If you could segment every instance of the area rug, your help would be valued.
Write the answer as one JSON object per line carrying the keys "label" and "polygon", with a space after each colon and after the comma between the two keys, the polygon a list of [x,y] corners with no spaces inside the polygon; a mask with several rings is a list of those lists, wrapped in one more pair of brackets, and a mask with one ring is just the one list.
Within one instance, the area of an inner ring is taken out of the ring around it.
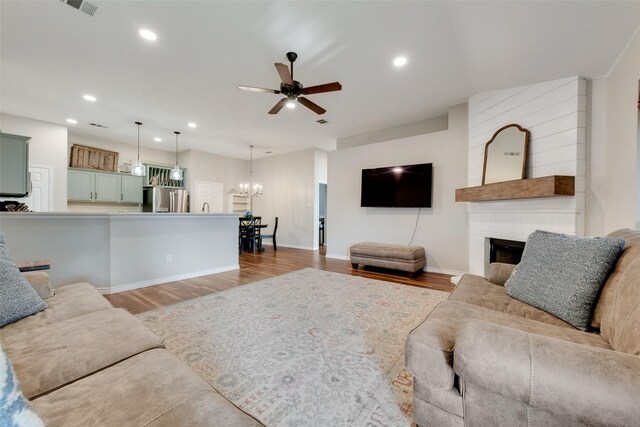
{"label": "area rug", "polygon": [[447,297],[448,293],[313,269],[298,271],[202,297],[139,315],[142,321],[165,340],[166,348],[181,359],[230,401],[268,426],[410,426],[412,422],[412,379],[404,368],[405,343],[409,332],[424,320],[435,305]]}

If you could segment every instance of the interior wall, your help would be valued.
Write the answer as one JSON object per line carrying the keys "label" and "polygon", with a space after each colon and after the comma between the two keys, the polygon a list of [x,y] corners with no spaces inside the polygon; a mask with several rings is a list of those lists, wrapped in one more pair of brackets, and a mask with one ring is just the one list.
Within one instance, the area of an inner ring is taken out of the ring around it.
{"label": "interior wall", "polygon": [[190,196],[190,212],[200,212],[202,206],[195,206],[195,197],[193,196],[195,189],[195,181],[205,181],[223,183],[224,198],[223,202],[224,208],[224,212],[228,212],[228,195],[231,190],[238,189],[240,183],[248,180],[249,170],[249,162],[244,160],[221,156],[196,150],[188,150],[179,154],[179,160],[180,166],[187,169],[186,178],[186,186]]}
{"label": "interior wall", "polygon": [[51,123],[5,114],[0,114],[0,129],[5,133],[20,135],[31,137],[29,141],[29,166],[52,166],[52,192],[50,196],[52,201],[52,211],[57,212],[67,212],[67,127]]}
{"label": "interior wall", "polygon": [[[640,230],[640,176],[640,108],[638,108],[638,120],[637,127],[638,125],[637,138],[637,146],[636,177],[636,229]],[[640,96],[640,88],[639,90],[639,98]],[[640,81],[639,84],[640,87]]]}
{"label": "interior wall", "polygon": [[619,228],[636,226],[636,208],[639,189],[636,184],[637,164],[638,112],[637,108],[638,94],[638,82],[640,78],[640,33],[637,33],[608,76],[591,82],[588,161],[589,177],[587,198],[586,233],[590,235],[603,235]]}
{"label": "interior wall", "polygon": [[448,130],[349,148],[331,152],[328,156],[328,187],[327,216],[329,221],[327,237],[327,257],[347,259],[350,245],[366,241],[407,245],[410,241],[418,212],[418,208],[360,208],[361,169],[407,164],[433,163],[433,209],[423,209],[418,221],[417,229],[413,244],[425,247],[427,255],[427,270],[455,274],[468,270],[467,241],[468,230],[465,203],[455,203],[455,189],[467,186],[468,113],[466,104],[453,107],[449,110]]}
{"label": "interior wall", "polygon": [[[279,219],[277,238],[278,246],[306,249],[313,249],[317,247],[317,185],[317,178],[315,172],[316,155],[319,150],[313,149],[309,149],[290,153],[254,160],[254,182],[263,185],[263,195],[253,199],[252,213],[258,216],[262,216],[263,222],[272,226],[276,215]],[[269,227],[263,234],[271,234],[272,227]]]}

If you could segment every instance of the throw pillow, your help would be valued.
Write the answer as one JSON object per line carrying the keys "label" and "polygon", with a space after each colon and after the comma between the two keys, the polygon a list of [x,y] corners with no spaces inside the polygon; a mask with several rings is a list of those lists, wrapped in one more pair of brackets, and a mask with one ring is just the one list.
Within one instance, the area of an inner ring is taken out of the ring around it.
{"label": "throw pillow", "polygon": [[541,231],[536,231],[528,237],[521,261],[514,270],[506,285],[509,296],[545,311],[563,320],[581,330],[585,331],[589,325],[594,307],[602,287],[626,243],[623,238],[579,237]]}
{"label": "throw pillow", "polygon": [[33,288],[19,270],[13,261],[5,244],[0,242],[0,327],[17,321],[21,319],[46,309],[47,305],[44,301]]}
{"label": "throw pillow", "polygon": [[0,347],[0,425],[10,427],[44,427],[44,424],[40,417],[32,410],[28,402],[23,395],[19,388],[18,382],[9,360],[4,350]]}

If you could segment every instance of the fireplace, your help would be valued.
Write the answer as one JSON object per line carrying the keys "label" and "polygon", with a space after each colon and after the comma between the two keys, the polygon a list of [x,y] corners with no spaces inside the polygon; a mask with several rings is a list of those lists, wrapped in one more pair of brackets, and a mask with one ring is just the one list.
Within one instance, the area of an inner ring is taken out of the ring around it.
{"label": "fireplace", "polygon": [[489,263],[498,262],[512,264],[517,264],[520,262],[525,245],[525,242],[502,239],[488,238],[489,248],[488,246]]}

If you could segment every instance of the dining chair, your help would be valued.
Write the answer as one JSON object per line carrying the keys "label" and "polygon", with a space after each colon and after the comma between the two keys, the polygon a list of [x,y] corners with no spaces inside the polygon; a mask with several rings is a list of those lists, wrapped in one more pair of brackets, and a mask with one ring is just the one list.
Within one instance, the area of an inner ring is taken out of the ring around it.
{"label": "dining chair", "polygon": [[260,237],[265,238],[270,238],[272,239],[274,251],[277,251],[277,247],[276,236],[278,225],[278,217],[275,217],[275,222],[273,232],[272,234],[264,234]]}

